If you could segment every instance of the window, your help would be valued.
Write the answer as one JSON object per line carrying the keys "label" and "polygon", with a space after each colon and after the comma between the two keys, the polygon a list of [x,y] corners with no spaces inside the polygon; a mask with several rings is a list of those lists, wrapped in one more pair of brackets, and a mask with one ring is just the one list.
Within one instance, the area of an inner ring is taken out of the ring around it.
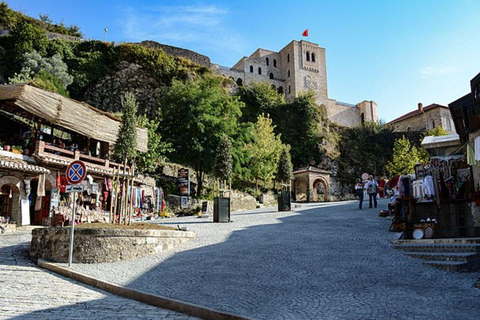
{"label": "window", "polygon": [[272,83],[271,87],[274,91],[275,90],[277,89],[275,85],[273,84]]}
{"label": "window", "polygon": [[275,58],[273,61],[273,66],[276,67],[277,67],[277,62]]}
{"label": "window", "polygon": [[407,131],[410,132],[411,131],[411,127],[407,127]]}
{"label": "window", "polygon": [[287,63],[291,62],[290,61],[290,56],[291,55],[287,54]]}
{"label": "window", "polygon": [[451,121],[448,117],[446,120],[446,127],[447,131],[452,131]]}
{"label": "window", "polygon": [[266,65],[269,66],[269,59],[267,56],[266,61]]}
{"label": "window", "polygon": [[278,91],[279,94],[283,94],[284,93],[283,88],[282,86],[279,86]]}
{"label": "window", "polygon": [[289,84],[288,89],[288,93],[291,94],[291,87]]}
{"label": "window", "polygon": [[315,55],[312,51],[311,56],[311,61],[314,62],[315,62]]}
{"label": "window", "polygon": [[434,129],[435,127],[435,122],[432,118],[431,125],[431,129]]}
{"label": "window", "polygon": [[310,54],[307,50],[306,55],[306,61],[310,61]]}
{"label": "window", "polygon": [[261,67],[258,67],[258,74],[261,75],[262,73]]}
{"label": "window", "polygon": [[290,70],[288,70],[288,77],[290,77]]}
{"label": "window", "polygon": [[361,124],[363,125],[365,122],[365,116],[363,112],[361,115]]}
{"label": "window", "polygon": [[253,66],[250,66],[250,73],[251,73],[255,72],[252,70],[254,70]]}
{"label": "window", "polygon": [[270,73],[269,76],[270,79],[274,79],[274,77],[273,73]]}
{"label": "window", "polygon": [[243,80],[240,78],[238,78],[236,82],[238,86],[242,86],[243,84]]}

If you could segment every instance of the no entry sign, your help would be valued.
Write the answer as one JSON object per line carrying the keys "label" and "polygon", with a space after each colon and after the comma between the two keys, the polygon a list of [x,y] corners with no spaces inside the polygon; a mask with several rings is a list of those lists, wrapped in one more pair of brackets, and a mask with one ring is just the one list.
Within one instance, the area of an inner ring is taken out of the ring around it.
{"label": "no entry sign", "polygon": [[84,179],[86,175],[87,171],[85,164],[81,161],[77,160],[72,162],[68,165],[68,166],[66,170],[66,179],[69,184],[76,184],[81,183]]}

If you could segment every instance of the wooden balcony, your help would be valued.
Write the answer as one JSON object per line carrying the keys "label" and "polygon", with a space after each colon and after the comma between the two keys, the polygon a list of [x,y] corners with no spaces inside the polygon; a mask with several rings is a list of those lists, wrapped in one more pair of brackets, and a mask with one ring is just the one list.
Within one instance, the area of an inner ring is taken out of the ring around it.
{"label": "wooden balcony", "polygon": [[68,149],[57,147],[43,141],[38,141],[34,153],[38,158],[51,164],[66,166],[71,162],[75,160],[83,161],[89,169],[95,172],[105,174],[112,174],[114,168],[118,170],[123,170],[124,166],[106,159],[90,156],[83,153],[78,150],[72,151]]}

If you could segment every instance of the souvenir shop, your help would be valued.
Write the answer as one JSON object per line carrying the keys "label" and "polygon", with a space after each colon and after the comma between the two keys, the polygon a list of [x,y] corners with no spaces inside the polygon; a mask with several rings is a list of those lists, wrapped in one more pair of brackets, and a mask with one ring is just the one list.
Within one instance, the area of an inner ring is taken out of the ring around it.
{"label": "souvenir shop", "polygon": [[429,164],[415,166],[415,174],[397,177],[389,181],[390,187],[395,189],[395,197],[389,207],[395,216],[391,227],[391,231],[405,231],[405,238],[421,239],[438,238],[475,237],[474,221],[472,211],[472,202],[475,192],[471,166],[467,163],[466,150],[466,145],[462,145],[457,134],[436,137],[426,137],[421,144],[430,154]]}

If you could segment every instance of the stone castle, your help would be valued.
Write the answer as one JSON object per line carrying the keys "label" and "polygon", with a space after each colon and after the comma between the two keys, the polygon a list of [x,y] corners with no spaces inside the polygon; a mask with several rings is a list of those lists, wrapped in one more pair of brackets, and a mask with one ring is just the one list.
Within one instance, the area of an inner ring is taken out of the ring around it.
{"label": "stone castle", "polygon": [[287,100],[297,97],[301,92],[311,90],[315,91],[317,104],[325,106],[329,120],[341,126],[354,127],[366,122],[378,122],[376,101],[365,101],[355,104],[346,103],[328,98],[325,49],[314,43],[302,40],[298,42],[294,40],[278,52],[258,48],[250,57],[243,57],[231,68],[227,68],[216,65],[212,66],[217,72],[234,80],[240,86],[249,84],[253,82],[269,82],[279,92],[284,94]]}

